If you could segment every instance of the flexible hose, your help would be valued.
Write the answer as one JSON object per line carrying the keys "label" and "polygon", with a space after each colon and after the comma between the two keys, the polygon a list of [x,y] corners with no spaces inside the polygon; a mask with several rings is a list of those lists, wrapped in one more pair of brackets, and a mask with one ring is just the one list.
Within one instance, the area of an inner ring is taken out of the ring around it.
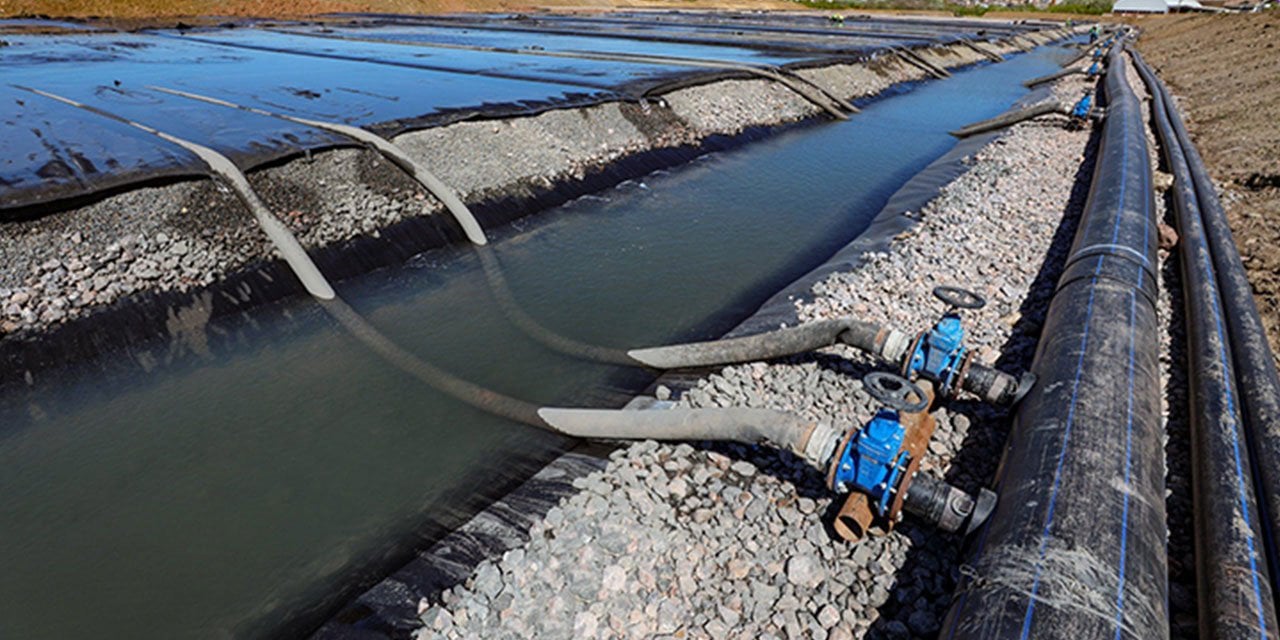
{"label": "flexible hose", "polygon": [[1001,62],[1005,61],[1005,58],[999,54],[989,50],[980,47],[975,43],[968,39],[961,39],[959,42],[993,62]]}
{"label": "flexible hose", "polygon": [[949,132],[952,136],[963,138],[1008,127],[1024,121],[1051,114],[1070,115],[1070,109],[1058,103],[1050,101],[1036,104],[1028,107],[1012,110],[995,117],[965,126],[959,129]]}
{"label": "flexible hose", "polygon": [[630,366],[647,365],[630,356],[626,351],[584,343],[568,338],[546,328],[522,308],[508,287],[503,271],[496,257],[488,246],[473,247],[479,258],[491,292],[496,302],[506,318],[529,337],[555,351],[589,361]]}
{"label": "flexible hose", "polygon": [[[592,410],[548,408],[519,400],[459,378],[420,359],[385,336],[337,295],[297,240],[262,202],[240,169],[226,157],[209,148],[44,91],[23,89],[131,125],[196,153],[216,175],[226,180],[249,209],[306,289],[349,334],[392,365],[432,387],[468,405],[503,418],[571,436],[597,438],[691,440],[727,440],[753,444],[765,442],[791,450],[822,469],[837,443],[839,434],[829,427],[821,427],[786,412],[756,409],[689,409],[649,411]],[[486,247],[476,246],[483,253]]]}
{"label": "flexible hose", "polygon": [[843,342],[878,356],[888,335],[878,325],[847,318],[806,323],[798,326],[745,337],[632,350],[627,353],[633,359],[646,365],[660,369],[688,368],[772,359],[815,350]]}
{"label": "flexible hose", "polygon": [[829,426],[810,422],[790,413],[772,410],[730,407],[715,409],[675,409],[643,411],[545,408],[539,410],[538,415],[556,431],[578,437],[604,439],[707,440],[733,441],[750,444],[766,443],[789,451],[803,458],[820,471],[824,471],[842,434]]}
{"label": "flexible hose", "polygon": [[1033,88],[1037,86],[1075,74],[1085,74],[1087,69],[1073,67],[1061,70],[1057,72],[1034,78],[1023,82],[1023,85],[1028,88]]}
{"label": "flexible hose", "polygon": [[392,142],[361,128],[343,124],[302,118],[238,104],[190,92],[156,86],[148,86],[149,89],[172,95],[280,119],[334,132],[370,146],[410,175],[441,201],[459,224],[470,242],[476,245],[487,245],[487,239],[481,226],[469,209],[450,187]]}
{"label": "flexible hose", "polygon": [[52,93],[29,87],[17,87],[23,90],[117,121],[151,134],[194,153],[217,175],[225,179],[240,196],[266,234],[310,294],[321,300],[332,299],[335,295],[334,291],[293,235],[269,210],[252,189],[243,173],[226,157],[210,148],[176,137],[143,124],[131,121],[117,115]]}
{"label": "flexible hose", "polygon": [[933,64],[927,61],[907,48],[903,47],[893,47],[890,50],[897,54],[903,60],[923,70],[928,74],[935,78],[940,79],[951,77],[950,73],[944,69]]}

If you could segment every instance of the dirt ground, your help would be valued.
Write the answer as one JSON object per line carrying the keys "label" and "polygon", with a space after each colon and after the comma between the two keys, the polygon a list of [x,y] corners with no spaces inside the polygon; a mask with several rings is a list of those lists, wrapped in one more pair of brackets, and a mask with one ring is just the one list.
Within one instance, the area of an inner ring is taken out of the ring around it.
{"label": "dirt ground", "polygon": [[1255,14],[1165,16],[1136,21],[1143,31],[1138,48],[1178,97],[1192,135],[1216,182],[1222,187],[1228,216],[1268,332],[1273,351],[1280,355],[1280,11]]}

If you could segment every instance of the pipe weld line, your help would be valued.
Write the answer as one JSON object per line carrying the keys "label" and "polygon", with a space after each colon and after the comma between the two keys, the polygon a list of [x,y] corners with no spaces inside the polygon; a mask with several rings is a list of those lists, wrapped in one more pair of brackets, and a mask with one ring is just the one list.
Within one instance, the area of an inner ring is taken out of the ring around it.
{"label": "pipe weld line", "polygon": [[1071,254],[1064,262],[1063,269],[1064,274],[1072,266],[1086,258],[1097,255],[1114,258],[1131,262],[1142,269],[1153,281],[1158,282],[1158,277],[1149,258],[1134,248],[1118,244],[1108,243],[1098,243],[1084,247]]}

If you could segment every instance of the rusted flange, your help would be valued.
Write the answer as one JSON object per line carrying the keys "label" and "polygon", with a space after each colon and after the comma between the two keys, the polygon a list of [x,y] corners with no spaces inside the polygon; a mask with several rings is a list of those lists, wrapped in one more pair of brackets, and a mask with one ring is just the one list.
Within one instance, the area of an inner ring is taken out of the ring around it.
{"label": "rusted flange", "polygon": [[[877,516],[866,494],[859,492],[850,492],[833,523],[833,529],[842,539],[855,543],[867,535],[887,535],[899,520],[903,502],[919,465],[925,454],[936,427],[936,422],[930,412],[936,396],[934,385],[926,380],[920,379],[915,382],[924,393],[927,404],[924,410],[911,413],[900,413],[900,421],[905,431],[902,449],[908,453],[910,461],[900,481],[888,512],[882,517]],[[857,429],[851,429],[836,451],[844,451],[856,433]],[[831,484],[830,474],[827,485]]]}

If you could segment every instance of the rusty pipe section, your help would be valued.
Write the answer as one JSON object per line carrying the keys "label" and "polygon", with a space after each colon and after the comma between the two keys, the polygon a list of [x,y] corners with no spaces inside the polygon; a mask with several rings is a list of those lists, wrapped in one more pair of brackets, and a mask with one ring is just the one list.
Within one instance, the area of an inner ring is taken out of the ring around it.
{"label": "rusty pipe section", "polygon": [[[1142,109],[1123,72],[1108,73],[1103,86],[1109,105],[1102,126],[1098,161],[1074,244],[1048,311],[1032,369],[1040,380],[1020,403],[996,480],[999,502],[967,564],[971,568],[948,615],[942,636],[959,640],[1020,639],[1074,640],[1080,638],[1168,638],[1166,527],[1164,491],[1164,432],[1161,419],[1155,267],[1158,261],[1151,172]],[[1108,67],[1124,70],[1117,46]]]}

